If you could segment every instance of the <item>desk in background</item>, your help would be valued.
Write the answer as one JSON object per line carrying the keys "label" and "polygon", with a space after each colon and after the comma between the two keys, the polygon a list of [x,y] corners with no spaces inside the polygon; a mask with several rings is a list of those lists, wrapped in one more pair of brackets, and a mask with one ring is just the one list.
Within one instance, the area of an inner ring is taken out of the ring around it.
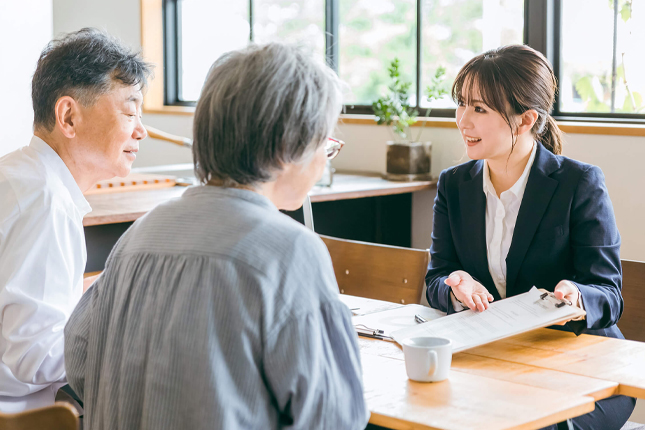
{"label": "desk in background", "polygon": [[[384,180],[380,176],[363,174],[335,174],[332,187],[315,187],[310,194],[313,205],[316,232],[340,238],[407,247],[411,247],[412,192],[430,190],[436,188],[436,181],[398,182]],[[93,210],[84,219],[85,232],[88,255],[86,273],[102,270],[111,249],[118,239],[134,221],[161,203],[182,195],[186,187],[176,187],[119,193],[89,195],[87,198]],[[286,213],[298,221],[303,223],[302,210]]]}

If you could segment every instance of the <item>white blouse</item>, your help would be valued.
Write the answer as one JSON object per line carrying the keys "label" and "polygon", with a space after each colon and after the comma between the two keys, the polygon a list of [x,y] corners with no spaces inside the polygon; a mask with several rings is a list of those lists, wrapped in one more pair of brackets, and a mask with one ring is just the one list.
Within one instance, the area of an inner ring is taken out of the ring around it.
{"label": "white blouse", "polygon": [[53,404],[56,390],[65,383],[65,368],[63,358],[63,328],[82,294],[82,281],[86,260],[86,251],[82,219],[91,209],[66,165],[53,149],[41,139],[34,136],[29,145],[0,158],[0,412],[15,412]]}
{"label": "white blouse", "polygon": [[515,226],[531,168],[535,158],[537,146],[534,142],[530,157],[521,176],[511,188],[503,192],[498,196],[490,178],[488,162],[484,159],[483,182],[483,189],[486,196],[486,237],[489,272],[502,299],[506,298],[506,281],[507,271],[506,260],[512,241]]}

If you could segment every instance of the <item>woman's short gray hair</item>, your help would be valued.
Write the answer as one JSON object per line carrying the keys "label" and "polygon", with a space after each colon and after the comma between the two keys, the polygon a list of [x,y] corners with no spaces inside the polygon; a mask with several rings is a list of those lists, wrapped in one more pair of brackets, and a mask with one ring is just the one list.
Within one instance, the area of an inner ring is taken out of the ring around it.
{"label": "woman's short gray hair", "polygon": [[277,43],[261,46],[253,45],[241,50],[224,54],[211,67],[196,108],[193,130],[194,141],[193,148],[196,175],[203,184],[211,180],[223,181],[225,186],[248,185],[270,181],[284,164],[300,161],[323,144],[335,126],[342,107],[341,83],[335,73],[321,61],[315,61],[311,55],[296,47]]}

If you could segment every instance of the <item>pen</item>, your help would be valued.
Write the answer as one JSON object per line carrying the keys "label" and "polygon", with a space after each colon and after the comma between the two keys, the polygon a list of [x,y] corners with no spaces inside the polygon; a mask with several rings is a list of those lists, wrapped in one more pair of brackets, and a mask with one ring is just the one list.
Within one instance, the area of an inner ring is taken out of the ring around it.
{"label": "pen", "polygon": [[418,314],[414,314],[416,315],[414,317],[416,322],[421,324],[427,322],[427,319],[426,319]]}

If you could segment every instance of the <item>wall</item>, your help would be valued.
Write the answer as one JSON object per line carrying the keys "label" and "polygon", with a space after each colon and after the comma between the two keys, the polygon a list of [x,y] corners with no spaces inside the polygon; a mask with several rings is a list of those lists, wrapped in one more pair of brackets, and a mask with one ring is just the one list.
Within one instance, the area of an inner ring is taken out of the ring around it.
{"label": "wall", "polygon": [[0,2],[0,93],[4,99],[0,106],[0,156],[28,144],[32,134],[33,114],[31,102],[31,78],[41,51],[52,38],[52,0],[11,1],[5,0]]}

